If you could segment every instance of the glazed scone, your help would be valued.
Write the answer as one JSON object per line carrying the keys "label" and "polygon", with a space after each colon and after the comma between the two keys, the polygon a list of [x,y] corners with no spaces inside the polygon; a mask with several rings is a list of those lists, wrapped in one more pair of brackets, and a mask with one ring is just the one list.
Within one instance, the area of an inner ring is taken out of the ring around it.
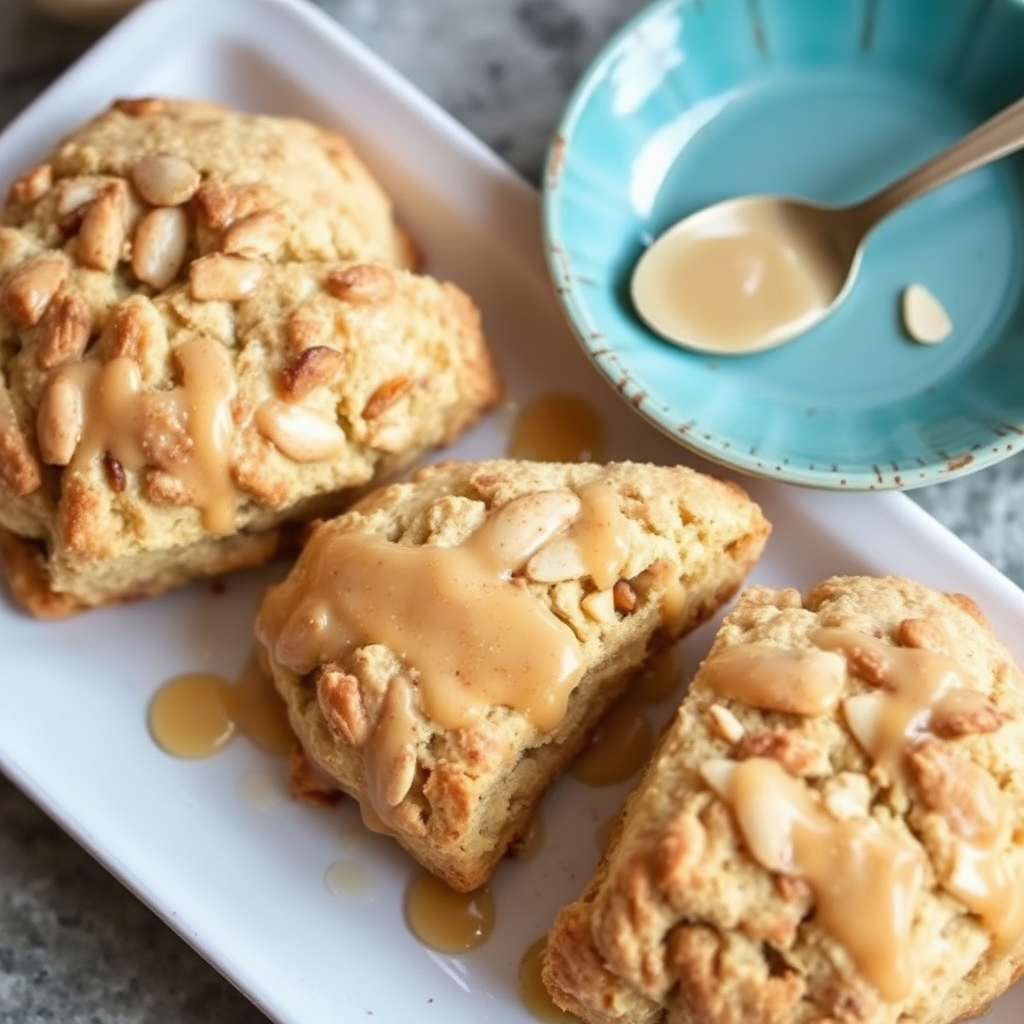
{"label": "glazed scone", "polygon": [[739,597],[622,815],[597,872],[580,899],[561,910],[550,932],[543,976],[554,1001],[591,1024],[943,1024],[978,1014],[1020,974],[1024,963],[1024,677],[970,598],[933,590],[904,578],[836,577],[820,582],[803,601],[796,591],[752,587]]}
{"label": "glazed scone", "polygon": [[406,269],[408,248],[394,222],[389,201],[342,138],[303,122],[246,115],[196,102],[123,101],[63,142],[48,161],[14,182],[0,226],[0,554],[14,598],[43,617],[159,592],[193,579],[259,563],[274,553],[287,524],[336,510],[355,493],[457,436],[497,399],[498,383],[474,304],[459,288]]}
{"label": "glazed scone", "polygon": [[341,790],[359,799],[365,820],[396,838],[420,863],[456,890],[470,891],[486,881],[511,842],[525,830],[536,802],[647,656],[708,618],[732,595],[763,549],[769,528],[759,509],[740,488],[683,468],[624,463],[607,466],[496,460],[426,467],[409,482],[381,488],[340,518],[318,525],[288,579],[267,592],[254,629],[266,664],[287,704],[292,725],[310,761]]}

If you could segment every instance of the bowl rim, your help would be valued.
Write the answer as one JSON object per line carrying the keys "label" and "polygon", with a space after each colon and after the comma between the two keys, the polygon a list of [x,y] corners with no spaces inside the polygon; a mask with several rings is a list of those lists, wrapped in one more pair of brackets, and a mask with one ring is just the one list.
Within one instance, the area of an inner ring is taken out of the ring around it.
{"label": "bowl rim", "polygon": [[[1006,433],[996,432],[990,445],[965,440],[959,448],[922,465],[920,458],[912,466],[886,465],[856,466],[819,463],[799,464],[784,458],[759,458],[756,449],[747,450],[699,429],[699,420],[691,419],[681,425],[678,411],[654,401],[640,378],[621,360],[619,346],[593,321],[570,267],[567,250],[560,240],[561,216],[557,196],[572,136],[597,87],[606,79],[610,64],[627,40],[635,36],[644,26],[670,10],[685,8],[693,0],[653,0],[628,18],[591,59],[570,94],[548,144],[541,174],[541,230],[545,261],[561,311],[586,356],[616,393],[652,426],[680,446],[720,466],[758,478],[824,490],[843,491],[910,490],[973,474],[1024,451],[1024,416],[1016,423],[1005,423]],[[1015,6],[1024,6],[1024,0],[1010,0]],[[722,356],[719,361],[726,364],[733,356]]]}

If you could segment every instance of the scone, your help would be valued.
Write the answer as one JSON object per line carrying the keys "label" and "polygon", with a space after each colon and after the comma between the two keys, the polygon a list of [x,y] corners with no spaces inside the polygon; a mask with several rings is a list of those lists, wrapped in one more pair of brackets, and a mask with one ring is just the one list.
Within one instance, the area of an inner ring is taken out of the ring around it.
{"label": "scone", "polygon": [[820,582],[803,601],[797,591],[750,588],[727,618],[639,785],[629,799],[598,871],[581,898],[560,912],[549,935],[543,978],[556,1003],[592,1024],[750,1024],[942,1024],[978,1014],[1020,974],[1024,963],[1024,677],[971,600],[899,578],[837,577]]}
{"label": "scone", "polygon": [[123,101],[66,139],[47,161],[14,182],[0,220],[0,553],[12,593],[30,612],[46,616],[163,591],[192,579],[263,562],[275,551],[287,524],[338,509],[350,496],[459,434],[496,400],[499,386],[474,304],[460,289],[407,269],[410,252],[385,194],[341,137],[303,122],[237,113],[207,104],[149,99]]}
{"label": "scone", "polygon": [[678,466],[555,464],[495,460],[426,467],[409,482],[381,488],[340,518],[318,525],[291,574],[264,597],[255,628],[262,655],[288,707],[291,723],[310,761],[339,789],[357,798],[368,824],[393,835],[421,864],[456,890],[470,891],[486,881],[511,842],[526,829],[533,806],[648,655],[707,619],[732,595],[763,549],[769,528],[759,509],[740,488]]}

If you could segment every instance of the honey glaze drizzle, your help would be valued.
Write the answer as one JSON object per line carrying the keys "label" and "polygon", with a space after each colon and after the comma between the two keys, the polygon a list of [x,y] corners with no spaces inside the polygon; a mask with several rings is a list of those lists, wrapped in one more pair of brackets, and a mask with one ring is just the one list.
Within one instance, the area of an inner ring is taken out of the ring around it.
{"label": "honey glaze drizzle", "polygon": [[[959,665],[945,653],[913,647],[895,646],[858,631],[836,626],[816,629],[809,637],[820,653],[842,655],[845,670],[873,687],[842,700],[843,713],[854,738],[881,773],[880,784],[917,784],[921,770],[956,772],[960,784],[931,798],[926,787],[918,795],[931,812],[941,816],[949,830],[954,854],[939,872],[938,883],[980,919],[996,951],[1010,949],[1024,932],[1024,871],[1013,855],[1011,805],[994,777],[986,769],[959,762],[956,746],[937,737],[959,734],[960,724],[974,717],[998,729],[999,714],[987,696],[966,686]],[[853,898],[848,908],[851,918],[893,922],[892,912],[879,907],[879,893],[869,891],[870,873],[845,860],[860,858],[865,866],[876,858],[868,845],[879,828],[870,818],[832,823],[809,802],[811,793],[774,762],[756,758],[741,762],[711,762],[705,766],[706,782],[733,805],[744,839],[755,858],[772,870],[802,873],[820,901],[822,891],[835,907],[835,893],[814,882],[815,862],[808,861],[811,838],[816,834],[838,860],[822,868],[824,884],[830,876],[849,886],[862,874],[864,908],[875,904],[875,913],[858,912]],[[830,711],[841,690],[822,683],[822,692],[829,695],[816,711],[814,701],[780,694],[783,680],[771,676],[781,662],[771,651],[752,645],[731,657],[713,656],[702,666],[702,677],[722,695],[758,707],[811,715]],[[861,941],[842,920],[844,912],[819,905],[819,919],[848,949],[885,996],[900,990],[892,975],[879,981],[863,951],[847,940]],[[904,878],[894,876],[877,885],[900,885],[893,898],[910,909],[920,882],[915,871],[904,865]],[[905,961],[908,951],[895,948],[901,929],[889,927],[885,946],[894,963]],[[760,763],[766,775],[758,792],[753,765]],[[766,827],[776,846],[764,846]]]}
{"label": "honey glaze drizzle", "polygon": [[225,346],[205,336],[194,335],[173,350],[183,379],[178,386],[165,390],[143,390],[138,363],[122,355],[102,364],[90,360],[59,368],[51,378],[47,388],[71,388],[74,403],[81,414],[81,430],[69,467],[80,472],[87,464],[108,454],[127,471],[138,472],[149,466],[157,466],[181,482],[190,502],[200,508],[204,527],[212,533],[229,533],[234,527],[236,496],[230,472],[230,449],[233,432],[231,405],[237,387],[233,367]]}
{"label": "honey glaze drizzle", "polygon": [[361,645],[381,644],[401,654],[411,680],[415,681],[426,716],[445,729],[463,728],[492,706],[506,706],[521,712],[540,732],[550,732],[563,718],[568,698],[583,672],[582,652],[575,633],[515,576],[523,569],[535,580],[527,563],[547,545],[567,544],[581,555],[585,571],[605,579],[610,567],[624,562],[615,510],[607,500],[602,485],[576,493],[559,490],[522,495],[501,507],[457,547],[399,544],[375,535],[319,530],[313,535],[290,578],[269,591],[257,619],[256,632],[272,659],[288,671],[304,675],[320,664],[340,661]]}
{"label": "honey glaze drizzle", "polygon": [[819,648],[844,654],[853,674],[859,674],[858,664],[869,664],[870,681],[878,688],[849,698],[842,704],[848,723],[865,752],[893,778],[902,777],[904,757],[914,741],[941,726],[944,718],[974,708],[990,707],[985,696],[964,687],[958,665],[947,655],[923,649],[892,646],[866,634],[838,627],[823,627],[812,632],[811,639]]}
{"label": "honey glaze drizzle", "polygon": [[721,696],[761,709],[811,716],[825,714],[837,706],[846,680],[846,664],[843,658],[832,652],[818,649],[794,650],[751,644],[725,647],[708,658],[702,669],[701,679]]}
{"label": "honey glaze drizzle", "polygon": [[741,762],[713,761],[704,766],[704,780],[732,807],[743,839],[754,858],[770,870],[806,880],[814,895],[817,923],[845,948],[861,972],[888,1002],[896,1002],[908,996],[915,980],[909,942],[917,898],[924,879],[925,861],[918,849],[885,830],[872,818],[836,821],[821,808],[807,786],[790,775],[773,759],[755,757]]}
{"label": "honey glaze drizzle", "polygon": [[148,722],[151,734],[159,746],[173,756],[192,759],[206,758],[218,752],[237,734],[247,735],[257,746],[271,753],[286,754],[294,742],[283,702],[262,670],[256,655],[250,655],[236,683],[212,673],[188,673],[170,679],[156,691],[148,709]]}

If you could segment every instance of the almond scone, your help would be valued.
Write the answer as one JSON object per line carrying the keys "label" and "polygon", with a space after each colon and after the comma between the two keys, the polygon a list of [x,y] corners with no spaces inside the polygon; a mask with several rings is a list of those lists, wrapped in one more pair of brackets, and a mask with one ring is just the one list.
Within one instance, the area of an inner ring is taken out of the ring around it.
{"label": "almond scone", "polygon": [[971,599],[896,577],[834,577],[817,584],[803,600],[797,591],[752,587],[739,597],[624,811],[594,876],[579,900],[562,909],[550,931],[543,978],[556,1003],[593,1024],[944,1024],[978,1014],[1019,976],[1024,966],[1024,676]]}
{"label": "almond scone", "polygon": [[410,246],[395,223],[389,199],[342,137],[304,122],[242,113],[192,101],[124,100],[65,139],[44,163],[20,176],[12,186],[0,218],[0,549],[12,595],[30,611],[43,617],[159,592],[197,578],[263,562],[275,551],[287,524],[336,509],[357,492],[459,434],[497,399],[498,383],[473,302],[458,288],[410,270]]}
{"label": "almond scone", "polygon": [[368,824],[394,836],[421,864],[457,890],[470,891],[486,881],[511,842],[525,830],[536,802],[649,655],[706,620],[733,594],[762,551],[769,528],[760,510],[739,487],[684,468],[624,463],[608,465],[491,461],[426,467],[409,482],[378,489],[345,515],[318,525],[292,572],[263,601],[254,629],[266,664],[287,704],[290,721],[311,763],[340,790],[357,798]]}

